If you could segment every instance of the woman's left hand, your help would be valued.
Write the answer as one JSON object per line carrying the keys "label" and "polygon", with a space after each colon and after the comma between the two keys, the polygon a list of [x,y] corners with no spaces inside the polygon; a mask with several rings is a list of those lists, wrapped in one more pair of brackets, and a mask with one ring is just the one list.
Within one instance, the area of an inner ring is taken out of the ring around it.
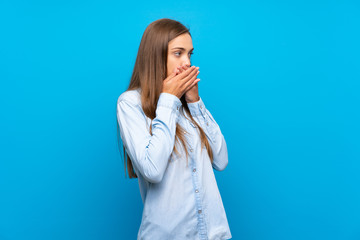
{"label": "woman's left hand", "polygon": [[[198,84],[196,84],[191,88],[184,94],[186,102],[189,103],[195,102],[199,100],[200,99],[199,97],[198,88]],[[177,67],[177,74],[178,74],[184,71],[190,67],[190,65],[182,65]]]}

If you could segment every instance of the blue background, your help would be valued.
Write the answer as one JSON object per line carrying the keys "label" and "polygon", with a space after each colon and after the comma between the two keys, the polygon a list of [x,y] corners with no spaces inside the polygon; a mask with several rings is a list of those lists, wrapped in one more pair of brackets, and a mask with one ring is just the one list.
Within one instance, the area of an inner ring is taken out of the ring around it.
{"label": "blue background", "polygon": [[117,146],[116,111],[116,100],[128,85],[142,34],[148,24],[157,19],[166,17],[178,20],[191,29],[194,47],[193,64],[200,67],[200,95],[220,126],[227,142],[230,162],[224,172],[215,172],[227,215],[233,239],[252,240],[327,239],[351,240],[360,238],[360,115],[359,110],[360,70],[360,4],[355,1],[218,1],[132,1],[126,3],[119,1],[18,1],[2,0],[0,4],[0,132],[1,136],[0,173],[0,240],[27,239],[136,239],[142,212],[142,205],[137,180],[125,178],[123,162]]}

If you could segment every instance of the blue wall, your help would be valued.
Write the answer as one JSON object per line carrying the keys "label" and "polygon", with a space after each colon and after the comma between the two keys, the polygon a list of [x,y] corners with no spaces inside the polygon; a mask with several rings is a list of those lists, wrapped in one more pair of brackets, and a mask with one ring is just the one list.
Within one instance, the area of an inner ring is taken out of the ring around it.
{"label": "blue wall", "polygon": [[229,153],[229,165],[224,172],[215,172],[234,240],[304,240],[332,239],[347,240],[360,239],[360,93],[360,59],[359,42],[360,4],[356,1],[216,1],[211,4],[206,1],[149,1],[125,3],[118,1],[18,1],[2,0],[0,4],[0,135],[0,240],[39,239],[135,239],[141,219],[142,205],[137,180],[125,179],[123,163],[117,148],[116,123],[116,99],[125,90],[129,81],[142,34],[148,24],[162,17],[178,19],[191,29],[194,47],[193,64],[200,66],[200,95],[220,126],[227,141]]}

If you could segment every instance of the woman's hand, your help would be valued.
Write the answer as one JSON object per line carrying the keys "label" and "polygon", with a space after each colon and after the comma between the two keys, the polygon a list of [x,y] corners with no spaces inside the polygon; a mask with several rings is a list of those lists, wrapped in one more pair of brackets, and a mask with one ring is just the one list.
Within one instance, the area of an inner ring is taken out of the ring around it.
{"label": "woman's hand", "polygon": [[185,93],[190,89],[192,89],[197,83],[200,79],[197,79],[198,71],[199,67],[191,66],[193,67],[188,67],[187,69],[183,69],[181,73],[175,69],[174,70],[163,82],[163,87],[162,92],[164,92],[172,94],[176,96],[180,99],[183,95]]}
{"label": "woman's hand", "polygon": [[[190,103],[195,102],[199,100],[198,86],[197,82],[201,81],[200,80],[199,78],[195,85],[194,86],[190,88],[189,89],[189,90],[185,92],[185,98],[186,102]],[[176,71],[177,73],[181,73],[189,68],[189,65],[187,65],[177,66]],[[199,71],[198,72],[199,74]]]}

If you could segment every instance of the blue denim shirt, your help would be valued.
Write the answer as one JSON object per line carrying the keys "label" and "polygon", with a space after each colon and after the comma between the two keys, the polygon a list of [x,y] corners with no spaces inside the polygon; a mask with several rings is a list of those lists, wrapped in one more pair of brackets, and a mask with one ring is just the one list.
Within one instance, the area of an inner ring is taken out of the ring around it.
{"label": "blue denim shirt", "polygon": [[[212,165],[206,149],[202,148],[200,138],[195,125],[180,113],[182,103],[176,96],[168,93],[161,93],[157,104],[156,115],[152,122],[144,113],[141,107],[140,89],[123,92],[119,97],[117,103],[117,119],[119,126],[121,139],[130,158],[135,172],[137,176],[141,195],[144,206],[141,223],[138,233],[137,239],[146,240],[185,240],[199,239],[220,240],[232,238],[223,204],[216,181],[213,169],[220,171],[224,170],[228,163],[228,156],[226,143],[219,127],[210,113],[206,108],[201,98],[196,102],[188,104],[191,114],[204,131],[212,148],[213,154],[213,163]],[[174,154],[173,149],[175,140],[176,122],[184,128],[189,155],[187,164],[185,152],[181,145],[177,145],[180,155]],[[148,131],[152,123],[152,136]]]}

